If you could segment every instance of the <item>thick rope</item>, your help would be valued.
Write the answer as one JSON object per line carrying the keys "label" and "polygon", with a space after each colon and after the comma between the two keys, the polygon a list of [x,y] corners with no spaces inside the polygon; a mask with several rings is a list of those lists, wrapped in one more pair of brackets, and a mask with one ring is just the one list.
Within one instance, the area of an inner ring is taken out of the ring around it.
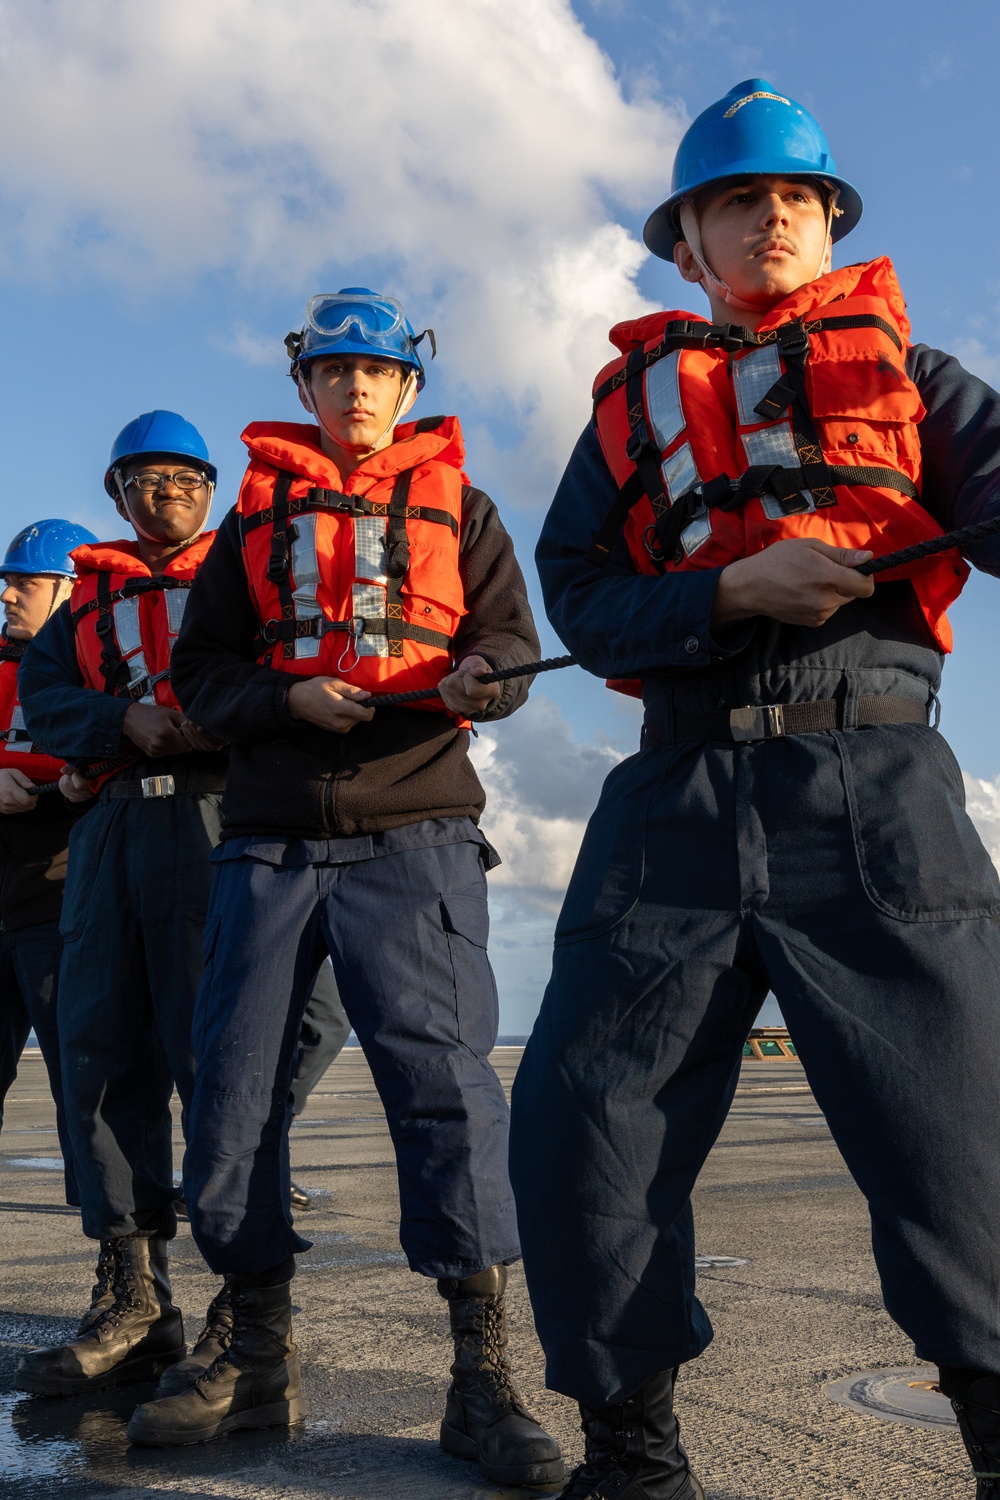
{"label": "thick rope", "polygon": [[956,548],[962,548],[1000,532],[1000,514],[988,520],[974,524],[938,537],[929,539],[889,554],[874,558],[857,566],[856,571],[869,576],[897,567],[909,564],[938,553]]}
{"label": "thick rope", "polygon": [[[480,676],[476,679],[481,683],[490,684],[564,668],[577,664],[574,657],[568,655],[541,660],[520,666],[503,669]],[[440,696],[436,688],[389,694],[379,694],[364,702],[363,706],[374,708],[394,707],[435,698]]]}
{"label": "thick rope", "polygon": [[[85,774],[90,778],[107,775],[113,772],[135,763],[135,756],[125,756],[116,758],[99,763],[89,768]],[[59,781],[55,781],[37,785],[34,789],[35,794],[50,793],[59,789]]]}

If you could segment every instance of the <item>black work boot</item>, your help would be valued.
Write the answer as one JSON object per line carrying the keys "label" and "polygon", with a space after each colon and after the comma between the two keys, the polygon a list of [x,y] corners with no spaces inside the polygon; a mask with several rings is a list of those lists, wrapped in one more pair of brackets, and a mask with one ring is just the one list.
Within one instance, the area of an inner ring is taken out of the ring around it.
{"label": "black work boot", "polygon": [[38,1394],[74,1394],[127,1383],[156,1379],[167,1366],[184,1357],[185,1349],[181,1313],[172,1303],[167,1266],[167,1241],[164,1237],[138,1234],[115,1241],[115,1261],[112,1284],[113,1298],[84,1332],[65,1345],[32,1351],[20,1358],[13,1382],[18,1389]]}
{"label": "black work boot", "polygon": [[119,1241],[115,1239],[102,1239],[100,1243],[99,1253],[95,1275],[95,1283],[92,1290],[90,1307],[81,1319],[78,1329],[78,1334],[82,1334],[97,1321],[101,1314],[114,1303],[114,1281],[117,1262],[116,1252]]}
{"label": "black work boot", "polygon": [[232,1430],[291,1425],[303,1419],[306,1411],[302,1390],[298,1353],[291,1336],[290,1282],[267,1288],[242,1286],[237,1278],[231,1278],[233,1327],[229,1345],[188,1388],[138,1407],[128,1426],[127,1433],[132,1442],[159,1447],[200,1443]]}
{"label": "black work boot", "polygon": [[233,1286],[230,1278],[226,1278],[221,1288],[209,1305],[204,1326],[189,1355],[163,1372],[156,1390],[156,1399],[178,1393],[194,1383],[209,1367],[218,1356],[226,1352],[232,1340],[233,1324]]}
{"label": "black work boot", "polygon": [[676,1374],[675,1370],[660,1373],[626,1399],[603,1407],[580,1406],[585,1443],[585,1460],[572,1475],[559,1500],[706,1500],[702,1486],[690,1470],[688,1459],[679,1437],[679,1425],[673,1411],[673,1391]]}
{"label": "black work boot", "polygon": [[508,1340],[504,1299],[508,1269],[499,1264],[464,1280],[438,1280],[438,1290],[448,1301],[456,1352],[440,1437],[441,1447],[455,1456],[477,1460],[484,1475],[494,1482],[513,1485],[548,1485],[562,1480],[565,1471],[560,1446],[531,1417],[513,1383],[506,1351]]}
{"label": "black work boot", "polygon": [[977,1481],[976,1500],[1000,1500],[1000,1376],[991,1373],[940,1367],[939,1388],[950,1400],[958,1419],[959,1429]]}

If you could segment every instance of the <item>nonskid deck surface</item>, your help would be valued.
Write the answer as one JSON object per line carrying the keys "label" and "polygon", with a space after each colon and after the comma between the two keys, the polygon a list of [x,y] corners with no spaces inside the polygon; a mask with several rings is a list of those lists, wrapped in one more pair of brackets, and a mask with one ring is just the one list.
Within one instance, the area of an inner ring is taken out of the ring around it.
{"label": "nonskid deck surface", "polygon": [[[27,1055],[8,1101],[0,1149],[0,1496],[14,1500],[138,1500],[149,1495],[254,1500],[503,1500],[515,1495],[482,1481],[473,1466],[442,1454],[436,1443],[450,1357],[445,1308],[432,1284],[409,1273],[399,1249],[392,1152],[381,1109],[362,1055],[352,1047],[331,1068],[293,1131],[293,1175],[318,1197],[299,1225],[316,1247],[300,1261],[295,1329],[303,1360],[311,1416],[299,1432],[242,1434],[194,1450],[130,1450],[123,1429],[134,1404],[150,1394],[144,1386],[108,1391],[86,1401],[26,1397],[12,1391],[13,1368],[23,1348],[71,1335],[90,1289],[94,1258],[73,1213],[62,1207],[54,1115],[40,1059]],[[713,1348],[681,1376],[678,1402],[685,1438],[711,1500],[886,1500],[953,1500],[972,1491],[955,1429],[904,1425],[867,1416],[827,1398],[823,1387],[858,1372],[914,1365],[913,1349],[882,1310],[870,1249],[866,1213],[795,1060],[745,1060],[733,1110],[696,1193],[700,1290],[717,1330]],[[580,1456],[578,1416],[570,1402],[545,1390],[521,1272],[514,1269],[511,1286],[513,1350],[518,1378],[534,1411],[560,1438],[572,1462]],[[192,1338],[216,1283],[204,1272],[185,1224],[173,1246],[174,1287]],[[520,1047],[496,1051],[493,1062],[508,1088],[520,1057]]]}

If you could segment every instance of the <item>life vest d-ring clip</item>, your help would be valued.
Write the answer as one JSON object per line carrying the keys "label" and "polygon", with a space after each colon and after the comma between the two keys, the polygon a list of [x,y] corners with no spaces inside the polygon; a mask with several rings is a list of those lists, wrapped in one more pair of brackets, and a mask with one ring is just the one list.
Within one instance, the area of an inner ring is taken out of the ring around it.
{"label": "life vest d-ring clip", "polygon": [[353,616],[348,622],[348,639],[337,663],[337,671],[346,673],[356,667],[361,657],[356,643],[364,633],[365,627],[365,619],[361,616]]}
{"label": "life vest d-ring clip", "polygon": [[649,556],[656,562],[662,562],[665,555],[664,550],[657,536],[655,525],[649,525],[643,533],[643,544]]}

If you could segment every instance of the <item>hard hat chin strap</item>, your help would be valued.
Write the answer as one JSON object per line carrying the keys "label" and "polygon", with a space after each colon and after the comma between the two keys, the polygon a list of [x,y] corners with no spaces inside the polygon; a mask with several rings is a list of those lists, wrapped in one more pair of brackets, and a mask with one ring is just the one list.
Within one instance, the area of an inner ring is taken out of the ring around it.
{"label": "hard hat chin strap", "polygon": [[46,622],[50,619],[52,615],[65,598],[69,596],[68,592],[63,593],[63,600],[59,596],[64,584],[72,584],[72,580],[61,576],[57,576],[52,579],[53,587],[52,596],[49,608],[46,615]]}
{"label": "hard hat chin strap", "polygon": [[[692,201],[688,199],[680,205],[679,220],[683,237],[702,273],[702,284],[707,293],[709,289],[735,310],[760,315],[767,307],[740,299],[732,290],[710,267],[705,257],[700,232],[700,226],[697,213]],[[829,190],[827,213],[827,231],[821,259],[813,275],[809,280],[814,280],[830,270],[830,235],[834,216],[843,212],[835,206],[840,191],[829,184],[824,184]]]}
{"label": "hard hat chin strap", "polygon": [[308,409],[326,436],[341,449],[362,461],[387,446],[392,440],[392,433],[399,420],[409,409],[417,394],[417,373],[411,369],[401,383],[401,389],[390,421],[374,444],[367,447],[356,447],[347,445],[331,431],[322,420],[315,403],[308,374],[300,371],[298,377],[298,384]]}
{"label": "hard hat chin strap", "polygon": [[702,273],[702,284],[706,292],[712,291],[735,310],[756,314],[762,312],[760,307],[738,298],[729,286],[716,275],[707,262],[703,250],[697,213],[692,202],[688,199],[680,205],[679,217],[683,238]]}

